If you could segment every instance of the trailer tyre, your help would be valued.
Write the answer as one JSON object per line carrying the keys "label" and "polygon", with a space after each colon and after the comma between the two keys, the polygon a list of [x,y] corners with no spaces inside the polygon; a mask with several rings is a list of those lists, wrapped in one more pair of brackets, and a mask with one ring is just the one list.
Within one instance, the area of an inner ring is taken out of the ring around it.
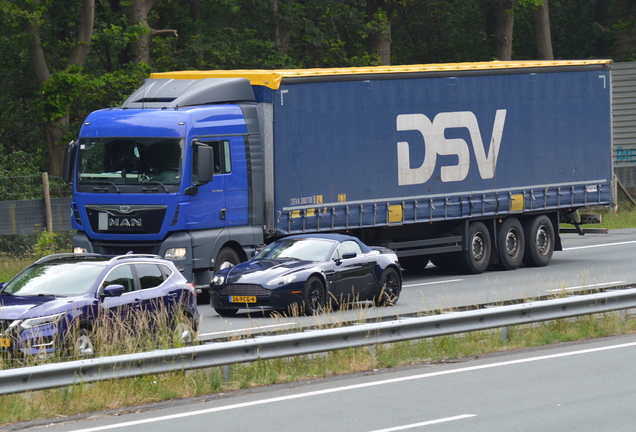
{"label": "trailer tyre", "polygon": [[460,270],[465,273],[470,274],[479,274],[484,272],[487,268],[490,262],[492,248],[490,235],[486,226],[481,222],[474,222],[470,224],[468,236],[468,246],[467,250],[460,252],[458,258]]}
{"label": "trailer tyre", "polygon": [[550,218],[545,215],[539,215],[529,220],[524,224],[525,248],[523,262],[526,266],[533,267],[540,267],[548,265],[551,259],[554,250],[555,240],[554,228]]}
{"label": "trailer tyre", "polygon": [[499,262],[494,266],[498,269],[503,270],[513,270],[519,267],[523,261],[525,245],[525,239],[523,227],[517,218],[510,217],[505,219],[497,228],[497,245]]}

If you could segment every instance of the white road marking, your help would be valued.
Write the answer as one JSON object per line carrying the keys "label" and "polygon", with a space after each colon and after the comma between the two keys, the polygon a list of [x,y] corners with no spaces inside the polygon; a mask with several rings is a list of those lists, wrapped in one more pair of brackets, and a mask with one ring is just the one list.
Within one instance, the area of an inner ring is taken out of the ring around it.
{"label": "white road marking", "polygon": [[611,243],[602,244],[594,245],[582,246],[566,248],[563,248],[563,252],[564,251],[583,249],[594,248],[612,246],[629,244],[633,244],[636,243],[636,239],[635,241],[630,241]]}
{"label": "white road marking", "polygon": [[434,420],[408,425],[400,426],[384,429],[372,431],[373,432],[391,432],[398,431],[415,428],[417,427],[424,426],[432,425],[442,423],[474,417],[477,415],[475,414],[464,414],[466,415],[461,415],[450,417]]}
{"label": "white road marking", "polygon": [[440,371],[383,380],[369,382],[302,393],[229,405],[163,416],[144,419],[77,430],[73,432],[92,432],[115,429],[183,418],[248,407],[328,394],[377,386],[454,374],[488,369],[560,358],[618,349],[634,347],[636,342],[607,346],[526,358],[495,363],[490,363],[453,369],[445,369]]}
{"label": "white road marking", "polygon": [[441,284],[448,283],[459,282],[465,280],[463,279],[451,279],[449,280],[445,280],[432,282],[420,283],[405,285],[403,285],[403,289],[405,287],[411,287],[427,285]]}
{"label": "white road marking", "polygon": [[557,293],[573,291],[596,288],[607,286],[614,286],[626,283],[626,281],[613,281],[615,282],[600,283],[580,286],[561,288],[551,289],[546,291],[553,293]]}
{"label": "white road marking", "polygon": [[263,326],[248,328],[240,328],[240,329],[209,333],[199,334],[199,337],[204,336],[221,335],[226,334],[230,335],[235,334],[239,332],[248,332],[252,330],[260,330],[270,328],[276,328],[288,326],[294,326],[298,324],[294,322],[290,322],[292,323],[288,323],[272,325]]}

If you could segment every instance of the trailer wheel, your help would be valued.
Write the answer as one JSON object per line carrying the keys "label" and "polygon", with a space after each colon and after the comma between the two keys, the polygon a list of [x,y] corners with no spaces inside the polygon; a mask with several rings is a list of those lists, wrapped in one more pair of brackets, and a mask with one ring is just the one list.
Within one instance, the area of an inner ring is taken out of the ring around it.
{"label": "trailer wheel", "polygon": [[469,274],[476,274],[483,273],[487,268],[490,262],[491,252],[492,248],[491,243],[491,238],[487,228],[482,222],[474,222],[470,224],[468,236],[468,246],[467,250],[460,252],[458,258],[460,270]]}
{"label": "trailer wheel", "polygon": [[554,229],[550,218],[545,215],[539,215],[529,220],[524,224],[525,248],[523,262],[526,266],[533,267],[539,267],[546,266],[550,261],[554,250],[555,242],[555,238]]}
{"label": "trailer wheel", "polygon": [[499,262],[495,267],[501,270],[513,270],[517,268],[521,265],[524,256],[525,242],[524,231],[522,226],[518,219],[514,217],[508,217],[497,227],[497,242]]}

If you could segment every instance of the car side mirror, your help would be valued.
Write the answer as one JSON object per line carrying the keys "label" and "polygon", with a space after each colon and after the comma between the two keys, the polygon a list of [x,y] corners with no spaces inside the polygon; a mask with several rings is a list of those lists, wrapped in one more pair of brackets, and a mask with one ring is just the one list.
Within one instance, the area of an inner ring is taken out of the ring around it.
{"label": "car side mirror", "polygon": [[123,285],[119,284],[113,284],[106,287],[105,286],[103,293],[103,297],[117,297],[121,296],[124,292],[125,289]]}
{"label": "car side mirror", "polygon": [[2,291],[5,287],[7,284],[7,282],[3,282],[1,283],[0,284],[0,291]]}
{"label": "car side mirror", "polygon": [[357,255],[357,253],[355,252],[347,252],[342,255],[342,259],[351,259],[356,257]]}

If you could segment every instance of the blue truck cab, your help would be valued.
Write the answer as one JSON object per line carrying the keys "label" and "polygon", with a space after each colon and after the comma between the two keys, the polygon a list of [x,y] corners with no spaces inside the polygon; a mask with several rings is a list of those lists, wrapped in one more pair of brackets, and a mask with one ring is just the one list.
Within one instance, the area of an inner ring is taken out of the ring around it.
{"label": "blue truck cab", "polygon": [[261,224],[258,218],[249,214],[248,209],[261,206],[260,200],[250,198],[255,189],[249,184],[248,153],[253,157],[259,152],[259,136],[252,87],[247,79],[238,78],[214,80],[149,80],[120,107],[100,110],[90,114],[82,126],[77,140],[69,145],[65,176],[73,175],[73,228],[77,230],[73,242],[75,251],[111,254],[134,252],[156,254],[172,260],[187,279],[199,286],[208,286],[211,272],[246,259],[251,253],[242,248],[262,243],[262,231],[250,228]]}

